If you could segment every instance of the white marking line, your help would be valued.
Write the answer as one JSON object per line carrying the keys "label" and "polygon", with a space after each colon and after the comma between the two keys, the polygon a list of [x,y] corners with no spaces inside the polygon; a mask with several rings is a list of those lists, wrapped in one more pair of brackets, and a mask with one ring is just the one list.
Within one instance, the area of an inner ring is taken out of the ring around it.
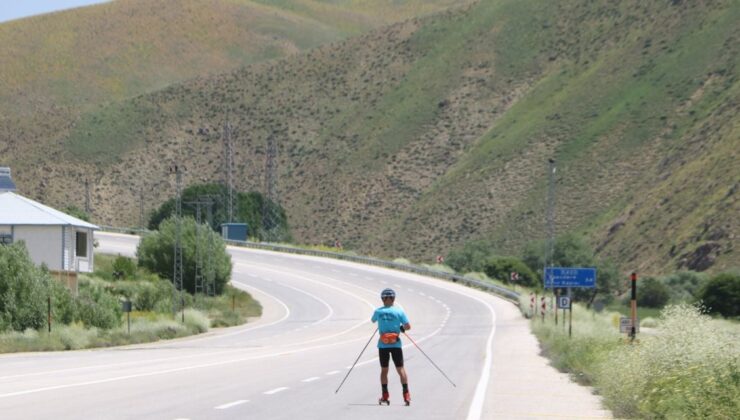
{"label": "white marking line", "polygon": [[312,382],[318,380],[320,380],[320,377],[311,377],[309,378],[303,379],[302,382],[307,382],[305,383]]}
{"label": "white marking line", "polygon": [[423,292],[419,292],[419,295],[424,296],[425,296],[427,295]]}
{"label": "white marking line", "polygon": [[333,371],[327,372],[326,375],[334,375],[340,373],[340,371],[339,370],[335,370]]}
{"label": "white marking line", "polygon": [[214,408],[218,410],[222,410],[226,409],[249,402],[249,400],[239,400],[232,402],[221,405],[214,407]]}
{"label": "white marking line", "polygon": [[264,392],[265,395],[271,395],[290,389],[287,387],[281,387],[268,391]]}

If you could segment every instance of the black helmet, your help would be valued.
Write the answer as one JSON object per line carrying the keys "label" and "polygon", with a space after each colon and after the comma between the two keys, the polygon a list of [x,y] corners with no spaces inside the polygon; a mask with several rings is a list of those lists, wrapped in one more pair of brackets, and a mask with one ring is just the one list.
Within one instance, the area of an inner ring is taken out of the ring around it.
{"label": "black helmet", "polygon": [[381,299],[388,297],[395,299],[396,295],[395,291],[393,289],[387,288],[381,292]]}

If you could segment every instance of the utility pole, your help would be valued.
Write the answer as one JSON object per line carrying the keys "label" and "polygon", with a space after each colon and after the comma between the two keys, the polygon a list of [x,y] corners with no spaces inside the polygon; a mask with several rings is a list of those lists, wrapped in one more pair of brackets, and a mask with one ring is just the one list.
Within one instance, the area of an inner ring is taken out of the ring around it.
{"label": "utility pole", "polygon": [[139,225],[142,230],[146,228],[144,224],[144,191],[143,187],[140,187],[139,194]]}
{"label": "utility pole", "polygon": [[[181,226],[182,224],[182,205],[181,198],[182,168],[176,163],[170,169],[170,173],[174,173],[176,177],[176,196],[175,215],[176,225],[175,232],[174,255],[173,280],[173,315],[176,315],[179,295],[183,289],[183,274]],[[180,306],[183,313],[182,317],[184,323],[184,301],[180,297]]]}
{"label": "utility pole", "polygon": [[[555,207],[555,176],[556,168],[554,159],[550,158],[548,161],[548,181],[547,204],[546,216],[547,222],[547,245],[545,261],[545,272],[543,274],[543,278],[546,272],[547,268],[553,264],[555,224],[554,205]],[[555,322],[557,325],[557,308],[555,311]],[[555,288],[553,288],[553,292],[555,292]]]}
{"label": "utility pole", "polygon": [[[206,292],[208,296],[215,296],[215,269],[213,255],[215,246],[214,241],[214,233],[209,231],[208,242],[207,264],[206,267]],[[207,206],[207,222],[210,230],[213,222],[212,207],[213,203],[209,202]]]}
{"label": "utility pole", "polygon": [[89,180],[86,176],[85,181],[85,205],[84,210],[86,215],[89,217],[90,213],[90,193]]}
{"label": "utility pole", "polygon": [[272,211],[271,207],[278,204],[277,182],[278,150],[277,141],[272,133],[267,139],[267,148],[265,160],[265,178],[263,207],[262,210],[263,214],[262,223],[264,232],[267,240],[269,241],[273,240],[273,234],[277,221],[273,219]]}
{"label": "utility pole", "polygon": [[227,115],[227,120],[224,126],[225,152],[227,174],[226,178],[229,197],[228,198],[228,221],[229,223],[233,222],[233,145],[231,135],[232,129]]}

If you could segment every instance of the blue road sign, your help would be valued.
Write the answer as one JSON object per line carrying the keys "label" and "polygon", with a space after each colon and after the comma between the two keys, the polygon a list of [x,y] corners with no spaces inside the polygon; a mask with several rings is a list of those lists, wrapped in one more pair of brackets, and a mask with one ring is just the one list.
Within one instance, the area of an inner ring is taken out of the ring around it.
{"label": "blue road sign", "polygon": [[565,288],[570,287],[577,288],[596,288],[596,268],[574,268],[552,267],[545,268],[545,288]]}

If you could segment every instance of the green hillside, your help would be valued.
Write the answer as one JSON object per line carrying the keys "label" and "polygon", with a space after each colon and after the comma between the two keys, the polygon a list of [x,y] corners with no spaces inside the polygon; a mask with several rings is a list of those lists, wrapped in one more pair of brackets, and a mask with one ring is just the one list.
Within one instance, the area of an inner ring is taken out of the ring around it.
{"label": "green hillside", "polygon": [[[221,128],[228,114],[234,128],[239,189],[262,189],[266,139],[279,142],[278,190],[297,241],[307,243],[327,242],[340,237],[345,246],[372,254],[430,259],[472,239],[494,240],[503,252],[515,253],[528,241],[545,237],[544,217],[548,158],[557,159],[556,231],[585,233],[601,255],[613,257],[623,268],[658,273],[679,268],[718,270],[738,265],[738,153],[740,149],[738,59],[740,4],[735,0],[691,1],[490,0],[406,21],[300,54],[170,86],[156,92],[91,110],[72,123],[62,124],[52,135],[39,128],[39,143],[57,146],[58,153],[22,171],[27,180],[17,182],[33,195],[46,195],[56,202],[81,201],[79,178],[87,176],[94,180],[94,220],[106,224],[133,224],[139,212],[134,190],[144,189],[152,207],[169,197],[174,189],[165,169],[176,159],[187,164],[186,182],[223,179]],[[329,1],[276,1],[291,12],[315,17]]]}

